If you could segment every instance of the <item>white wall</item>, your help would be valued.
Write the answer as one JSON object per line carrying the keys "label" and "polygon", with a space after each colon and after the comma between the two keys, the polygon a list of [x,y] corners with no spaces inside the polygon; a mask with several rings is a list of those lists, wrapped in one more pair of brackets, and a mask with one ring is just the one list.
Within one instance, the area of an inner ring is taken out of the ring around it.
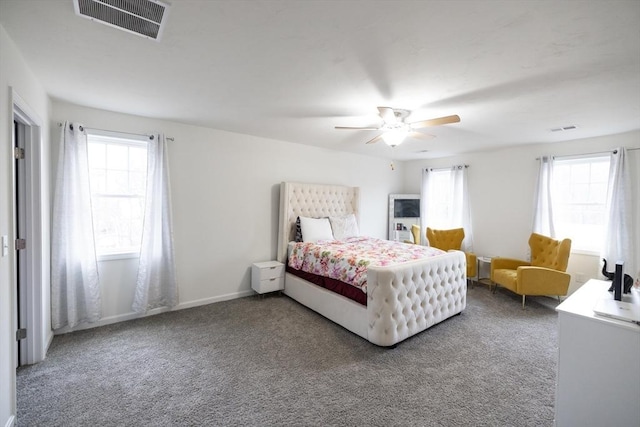
{"label": "white wall", "polygon": [[[404,166],[404,191],[409,193],[420,192],[421,170],[428,167],[445,167],[457,164],[468,164],[469,189],[474,239],[474,250],[477,255],[514,257],[524,259],[528,249],[527,241],[531,232],[534,202],[533,198],[538,168],[537,158],[543,155],[570,155],[606,151],[617,147],[640,148],[640,131],[629,133],[550,144],[538,144],[519,146],[488,152],[480,152],[445,158],[406,162]],[[598,256],[573,253],[570,257],[568,271],[572,276],[570,293],[590,278],[599,278],[600,261]],[[640,150],[627,152],[634,161],[635,167],[633,171],[635,182],[640,181],[640,175],[637,167],[640,163]],[[640,193],[636,198],[636,203],[640,203]],[[628,272],[633,275],[637,272]]]}
{"label": "white wall", "polygon": [[[389,160],[327,150],[314,147],[110,112],[78,106],[53,100],[52,115],[52,137],[57,150],[59,130],[56,123],[67,120],[83,123],[86,127],[137,133],[162,132],[175,140],[169,143],[169,162],[173,208],[174,232],[180,308],[223,300],[251,294],[250,281],[250,267],[253,262],[275,259],[276,253],[280,182],[287,181],[339,184],[361,187],[361,230],[363,234],[386,239],[388,194],[401,191],[402,184],[401,164],[391,171]],[[102,287],[104,323],[132,317],[131,306],[137,264],[135,260],[101,261],[99,268]]]}
{"label": "white wall", "polygon": [[[10,243],[15,239],[13,217],[13,163],[12,146],[13,112],[11,88],[15,90],[22,100],[28,104],[30,111],[35,113],[42,124],[42,162],[44,166],[43,175],[43,194],[45,209],[45,218],[41,218],[43,229],[43,242],[48,248],[49,242],[48,198],[49,153],[48,140],[49,100],[43,89],[26,64],[20,53],[1,25],[0,27],[0,111],[0,235],[8,235]],[[9,425],[15,421],[16,408],[15,391],[15,363],[14,352],[16,327],[13,316],[13,302],[15,295],[15,253],[11,249],[8,256],[0,258],[0,379],[0,425]],[[48,297],[49,279],[40,284],[44,292],[43,311],[50,305]],[[49,271],[48,258],[42,261],[48,264],[42,266],[45,272]],[[44,342],[49,337],[45,333]]]}

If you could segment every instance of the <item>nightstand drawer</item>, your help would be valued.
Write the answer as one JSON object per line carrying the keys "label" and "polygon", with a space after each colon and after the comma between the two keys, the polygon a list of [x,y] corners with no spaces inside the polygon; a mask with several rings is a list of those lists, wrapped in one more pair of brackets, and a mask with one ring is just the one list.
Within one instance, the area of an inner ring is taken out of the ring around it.
{"label": "nightstand drawer", "polygon": [[258,269],[259,280],[265,280],[282,277],[284,276],[284,264],[279,264],[281,265],[275,266],[263,267]]}
{"label": "nightstand drawer", "polygon": [[266,279],[259,282],[257,286],[253,288],[256,292],[261,293],[272,292],[284,289],[284,277],[278,277],[276,278]]}

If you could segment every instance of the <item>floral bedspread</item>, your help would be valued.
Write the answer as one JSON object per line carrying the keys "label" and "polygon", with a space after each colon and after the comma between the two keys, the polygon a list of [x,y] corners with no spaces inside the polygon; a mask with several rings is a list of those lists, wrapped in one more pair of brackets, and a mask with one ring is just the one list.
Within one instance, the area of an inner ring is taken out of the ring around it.
{"label": "floral bedspread", "polygon": [[438,255],[445,252],[436,248],[366,237],[352,237],[344,240],[326,241],[320,241],[316,243],[305,242],[295,243],[289,254],[288,265],[293,268],[318,275],[339,280],[357,287],[366,293],[367,275],[367,266],[386,266],[398,264],[409,261]]}

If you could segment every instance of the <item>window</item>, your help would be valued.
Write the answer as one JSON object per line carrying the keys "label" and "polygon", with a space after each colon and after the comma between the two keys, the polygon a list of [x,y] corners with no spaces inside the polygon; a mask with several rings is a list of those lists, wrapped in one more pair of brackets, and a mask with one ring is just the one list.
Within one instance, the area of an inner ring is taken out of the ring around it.
{"label": "window", "polygon": [[454,227],[452,223],[454,216],[453,210],[452,177],[452,170],[433,170],[429,172],[431,174],[429,182],[427,210],[426,218],[428,218],[429,227],[436,229],[446,229]]}
{"label": "window", "polygon": [[568,237],[572,239],[572,251],[599,252],[603,246],[605,229],[607,197],[610,161],[610,156],[606,156],[586,157],[567,159],[555,159],[553,164],[554,216],[554,222],[557,237]]}
{"label": "window", "polygon": [[88,137],[88,153],[93,222],[97,255],[103,258],[118,258],[139,254],[141,241],[145,202],[147,165],[147,148],[146,141],[134,136],[118,134],[117,136],[90,133]]}

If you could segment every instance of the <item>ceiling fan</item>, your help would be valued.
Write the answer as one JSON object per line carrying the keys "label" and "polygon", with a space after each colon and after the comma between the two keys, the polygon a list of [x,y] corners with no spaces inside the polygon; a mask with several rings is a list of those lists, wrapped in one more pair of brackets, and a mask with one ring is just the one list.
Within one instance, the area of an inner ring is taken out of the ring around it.
{"label": "ceiling fan", "polygon": [[411,111],[400,109],[396,109],[388,107],[377,107],[380,115],[383,121],[382,125],[378,127],[350,127],[336,126],[335,129],[354,130],[376,130],[384,132],[366,142],[366,144],[375,143],[382,138],[389,146],[394,147],[402,143],[406,137],[431,138],[435,136],[415,131],[416,129],[447,124],[460,122],[460,118],[457,114],[443,117],[408,123],[404,121],[409,115]]}

